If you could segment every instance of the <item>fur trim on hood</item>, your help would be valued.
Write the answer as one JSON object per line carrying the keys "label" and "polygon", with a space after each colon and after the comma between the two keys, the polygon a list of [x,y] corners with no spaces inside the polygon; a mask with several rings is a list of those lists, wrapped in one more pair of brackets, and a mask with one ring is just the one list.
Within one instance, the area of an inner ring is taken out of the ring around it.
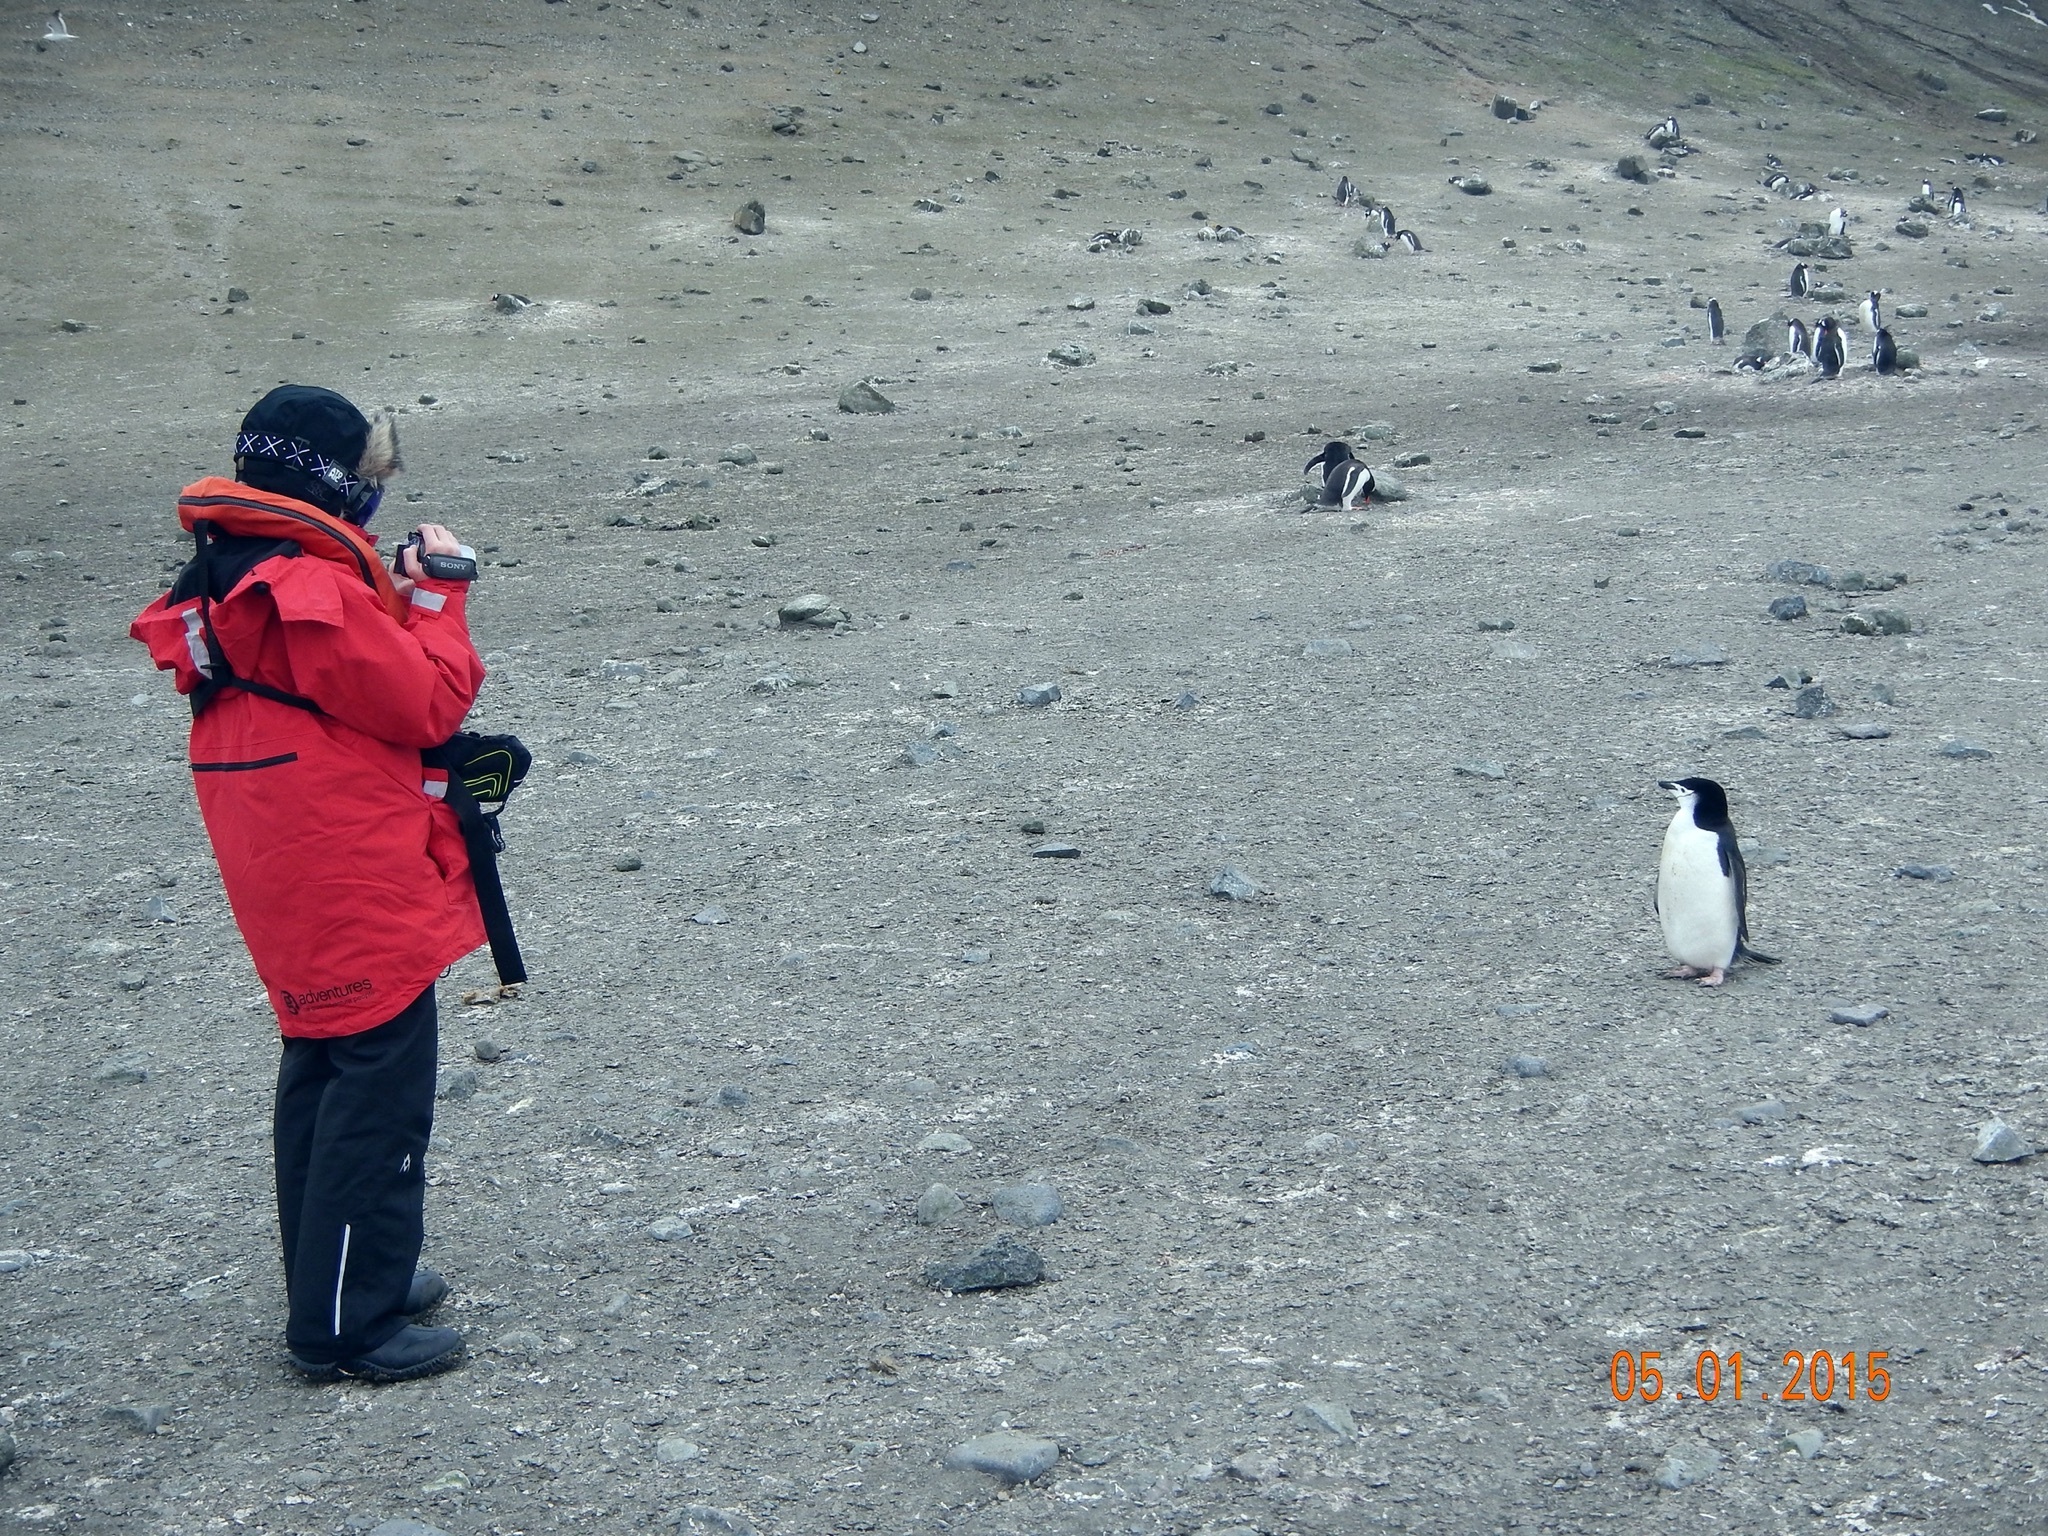
{"label": "fur trim on hood", "polygon": [[380,410],[369,417],[369,437],[354,472],[363,479],[380,484],[389,476],[403,468],[395,419],[389,411]]}

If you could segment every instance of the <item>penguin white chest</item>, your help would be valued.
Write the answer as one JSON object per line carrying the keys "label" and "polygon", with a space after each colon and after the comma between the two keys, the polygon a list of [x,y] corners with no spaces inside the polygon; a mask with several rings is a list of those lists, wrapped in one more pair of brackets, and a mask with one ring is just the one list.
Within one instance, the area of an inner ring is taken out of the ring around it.
{"label": "penguin white chest", "polygon": [[1681,809],[1668,827],[1662,847],[1657,894],[1658,913],[1668,953],[1680,963],[1707,971],[1731,965],[1739,936],[1736,886],[1731,874],[1722,871],[1717,835],[1698,827],[1687,809]]}

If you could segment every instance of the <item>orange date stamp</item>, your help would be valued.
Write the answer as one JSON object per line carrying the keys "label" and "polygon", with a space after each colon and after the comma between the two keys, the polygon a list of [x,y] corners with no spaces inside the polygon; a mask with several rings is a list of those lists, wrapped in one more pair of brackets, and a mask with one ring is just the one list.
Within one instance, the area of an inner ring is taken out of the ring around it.
{"label": "orange date stamp", "polygon": [[[1891,1396],[1890,1351],[1843,1352],[1786,1350],[1778,1366],[1786,1376],[1775,1395],[1752,1378],[1749,1401],[1830,1402],[1840,1393],[1848,1402],[1862,1399],[1879,1404]],[[1660,1351],[1617,1351],[1610,1360],[1607,1382],[1616,1402],[1656,1403],[1668,1391]],[[1723,1355],[1709,1349],[1698,1352],[1692,1367],[1692,1392],[1688,1395],[1680,1385],[1669,1388],[1676,1399],[1694,1398],[1704,1403],[1745,1400],[1744,1355],[1740,1350]]]}

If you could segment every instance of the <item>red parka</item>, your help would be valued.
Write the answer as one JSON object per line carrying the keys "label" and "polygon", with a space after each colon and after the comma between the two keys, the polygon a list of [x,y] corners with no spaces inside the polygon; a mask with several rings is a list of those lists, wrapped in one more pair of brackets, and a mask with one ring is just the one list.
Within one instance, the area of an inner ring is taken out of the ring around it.
{"label": "red parka", "polygon": [[[203,518],[226,532],[299,539],[304,553],[265,558],[209,609],[214,634],[236,675],[315,702],[318,714],[235,688],[224,688],[191,724],[190,755],[199,804],[232,910],[286,1036],[328,1037],[362,1032],[392,1018],[485,938],[463,839],[454,813],[437,797],[446,776],[423,772],[420,753],[458,730],[486,675],[465,626],[466,584],[423,580],[406,603],[380,567],[370,537],[300,501],[210,477],[187,488],[179,503],[186,528]],[[204,683],[208,658],[196,599],[173,604],[168,593],[139,614],[129,631],[187,695]]]}

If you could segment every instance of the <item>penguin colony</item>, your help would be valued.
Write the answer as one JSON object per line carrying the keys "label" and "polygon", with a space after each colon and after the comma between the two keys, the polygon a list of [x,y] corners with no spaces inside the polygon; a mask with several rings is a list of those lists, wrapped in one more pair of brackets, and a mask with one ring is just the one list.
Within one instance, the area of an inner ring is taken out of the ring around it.
{"label": "penguin colony", "polygon": [[[1750,947],[1747,913],[1747,876],[1724,787],[1711,779],[1692,777],[1658,782],[1679,803],[1663,838],[1654,904],[1666,947],[1676,964],[1666,977],[1699,981],[1705,987],[1720,987],[1739,958],[1774,965],[1777,960]],[[1304,476],[1315,476],[1315,506],[1352,512],[1374,493],[1374,474],[1345,441],[1331,440],[1302,467]],[[1840,320],[1825,314],[1810,325],[1795,317],[1788,322],[1784,361],[1804,358],[1823,379],[1838,378],[1848,365],[1848,345]],[[1399,225],[1392,207],[1367,195],[1347,174],[1338,180],[1332,198],[1340,209],[1360,209],[1383,255],[1393,243],[1415,254],[1424,249],[1418,236]],[[1862,329],[1870,338],[1869,367],[1881,376],[1898,373],[1898,348],[1884,321],[1881,294],[1872,289],[1857,306]],[[1923,182],[1912,212],[1944,212],[1953,223],[1967,224],[1967,202],[1960,187],[1952,187],[1946,202],[1937,202],[1932,182]],[[1819,194],[1813,183],[1793,180],[1774,156],[1769,158],[1760,184],[1793,200],[1810,200]],[[1646,137],[1650,147],[1671,158],[1692,153],[1675,115],[1653,126]],[[1786,293],[1792,299],[1815,298],[1820,292],[1812,267],[1799,260],[1787,276]],[[1706,303],[1708,330],[1715,345],[1725,344],[1726,320],[1717,297]],[[1849,213],[1838,203],[1830,211],[1826,227],[1830,242],[1846,242]]]}

